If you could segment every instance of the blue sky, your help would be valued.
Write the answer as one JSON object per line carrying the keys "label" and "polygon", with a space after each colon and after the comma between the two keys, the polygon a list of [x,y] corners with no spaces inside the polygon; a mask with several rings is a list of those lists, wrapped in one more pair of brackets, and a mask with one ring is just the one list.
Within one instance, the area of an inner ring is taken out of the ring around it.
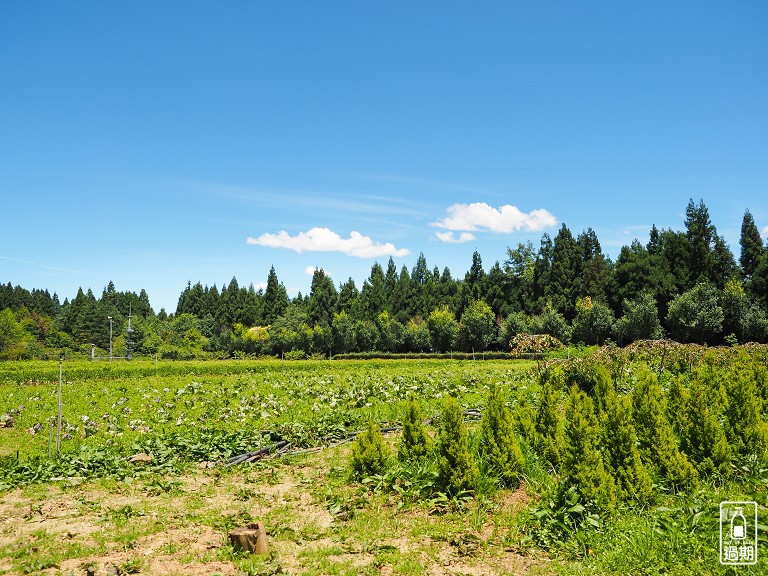
{"label": "blue sky", "polygon": [[737,255],[740,223],[746,208],[768,234],[768,2],[384,2],[34,2],[7,0],[0,8],[0,280],[73,298],[79,285],[99,293],[111,279],[119,290],[148,290],[153,308],[172,311],[187,281],[221,285],[236,276],[241,285],[264,283],[271,264],[291,294],[309,291],[311,267],[322,266],[338,284],[351,276],[360,287],[375,260],[411,267],[421,251],[429,263],[463,277],[477,248],[486,268],[506,257],[506,247],[554,233],[564,221],[575,234],[591,225],[609,256],[636,237],[645,242],[651,225],[681,229],[687,201],[703,199],[715,224]]}

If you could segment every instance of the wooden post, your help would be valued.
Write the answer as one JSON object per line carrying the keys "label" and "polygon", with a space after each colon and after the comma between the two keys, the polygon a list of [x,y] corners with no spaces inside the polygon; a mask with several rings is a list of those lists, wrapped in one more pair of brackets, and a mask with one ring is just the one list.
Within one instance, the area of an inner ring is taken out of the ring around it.
{"label": "wooden post", "polygon": [[60,440],[62,421],[62,384],[63,364],[63,360],[64,354],[63,351],[60,355],[59,385],[58,390],[58,406],[57,425],[56,446],[57,454],[60,450]]}
{"label": "wooden post", "polygon": [[229,532],[229,538],[235,548],[262,555],[270,555],[268,540],[265,527],[263,522],[255,522],[247,524],[247,526],[234,529]]}

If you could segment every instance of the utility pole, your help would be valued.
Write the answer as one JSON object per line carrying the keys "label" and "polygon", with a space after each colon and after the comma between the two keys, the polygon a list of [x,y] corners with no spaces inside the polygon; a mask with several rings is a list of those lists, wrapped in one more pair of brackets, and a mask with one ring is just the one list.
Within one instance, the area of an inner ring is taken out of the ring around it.
{"label": "utility pole", "polygon": [[134,331],[131,327],[131,310],[129,307],[128,324],[126,342],[126,359],[131,361],[132,357],[133,347],[132,335]]}
{"label": "utility pole", "polygon": [[113,353],[112,339],[113,333],[113,318],[110,316],[108,316],[109,321],[110,325],[109,349],[109,359],[110,363],[112,361]]}

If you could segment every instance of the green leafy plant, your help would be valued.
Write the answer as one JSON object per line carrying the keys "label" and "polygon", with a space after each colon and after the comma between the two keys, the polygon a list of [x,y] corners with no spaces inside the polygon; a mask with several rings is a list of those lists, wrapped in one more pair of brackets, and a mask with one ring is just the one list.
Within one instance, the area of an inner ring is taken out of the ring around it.
{"label": "green leafy plant", "polygon": [[684,453],[680,451],[677,437],[665,413],[664,393],[657,380],[656,376],[646,368],[641,368],[638,372],[636,385],[632,394],[633,418],[638,437],[638,445],[646,461],[653,463],[659,473],[673,490],[689,490],[696,486],[698,477],[696,470]]}
{"label": "green leafy plant", "polygon": [[495,383],[491,385],[488,397],[486,409],[483,415],[480,434],[480,451],[485,455],[493,472],[498,478],[502,485],[510,487],[517,487],[522,477],[525,460],[513,427],[510,410],[506,406],[504,392]]}
{"label": "green leafy plant", "polygon": [[630,398],[626,396],[620,396],[611,389],[605,397],[604,409],[601,415],[602,437],[608,467],[616,480],[619,497],[625,500],[634,500],[640,503],[649,503],[653,498],[653,483],[649,472],[642,459],[637,444],[637,436],[632,419],[632,410]]}
{"label": "green leafy plant", "polygon": [[361,480],[367,477],[381,474],[385,471],[390,451],[377,424],[369,419],[366,429],[358,435],[353,445],[350,463],[354,478]]}
{"label": "green leafy plant", "polygon": [[606,468],[600,449],[600,431],[592,400],[576,386],[572,386],[566,406],[565,449],[563,461],[563,474],[565,483],[575,485],[587,506],[600,511],[610,511],[616,505],[616,492],[614,479]]}
{"label": "green leafy plant", "polygon": [[449,496],[456,496],[463,492],[470,492],[475,490],[478,482],[478,469],[473,457],[469,450],[467,431],[463,419],[463,412],[457,400],[449,396],[445,401],[441,415],[438,436],[438,486],[440,490]]}
{"label": "green leafy plant", "polygon": [[417,462],[425,460],[431,448],[431,442],[424,424],[424,415],[420,405],[411,395],[407,401],[402,421],[403,430],[402,439],[398,449],[398,459],[405,462],[409,461],[413,461]]}
{"label": "green leafy plant", "polygon": [[542,383],[534,426],[535,430],[534,447],[551,466],[557,468],[561,461],[565,449],[563,419],[561,407],[562,385],[562,370],[547,370],[541,377]]}

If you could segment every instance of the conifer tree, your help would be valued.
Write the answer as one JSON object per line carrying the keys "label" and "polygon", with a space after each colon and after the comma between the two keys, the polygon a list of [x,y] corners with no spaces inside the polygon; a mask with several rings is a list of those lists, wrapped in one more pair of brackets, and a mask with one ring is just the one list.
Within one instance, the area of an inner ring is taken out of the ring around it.
{"label": "conifer tree", "polygon": [[687,448],[687,454],[696,462],[699,472],[706,475],[716,471],[722,473],[727,471],[730,460],[730,451],[723,427],[720,421],[726,399],[725,390],[720,378],[712,366],[706,366],[694,373],[690,387],[690,399],[688,403],[688,419],[690,423],[686,440]]}
{"label": "conifer tree", "polygon": [[473,491],[477,485],[479,474],[474,459],[469,451],[467,431],[463,419],[463,412],[458,402],[450,396],[445,402],[441,415],[438,436],[438,475],[437,484],[440,490],[450,496],[456,496],[465,491]]}
{"label": "conifer tree", "polygon": [[632,419],[632,411],[630,399],[626,396],[620,396],[611,388],[605,398],[605,407],[601,415],[603,444],[607,453],[607,463],[609,469],[616,480],[619,496],[623,499],[631,499],[643,503],[651,502],[653,496],[653,485],[649,471],[643,462],[637,444],[637,435]]}
{"label": "conifer tree", "polygon": [[749,210],[747,210],[744,215],[741,226],[740,245],[741,250],[739,261],[741,267],[742,275],[745,280],[750,278],[756,270],[760,258],[764,251],[761,235]]}
{"label": "conifer tree", "polygon": [[328,327],[332,322],[334,311],[338,297],[337,291],[331,279],[322,268],[316,268],[313,273],[310,291],[310,298],[308,312],[310,325],[318,324],[324,327]]}
{"label": "conifer tree", "polygon": [[271,324],[286,312],[289,303],[287,293],[282,283],[279,282],[273,265],[269,270],[266,289],[264,295],[265,320],[267,324]]}
{"label": "conifer tree", "polygon": [[345,283],[341,284],[336,304],[336,313],[339,313],[343,311],[349,314],[353,314],[357,305],[359,296],[359,292],[355,284],[354,280],[350,277]]}
{"label": "conifer tree", "polygon": [[554,241],[552,255],[552,266],[549,281],[545,289],[545,295],[550,300],[557,311],[564,315],[567,320],[572,320],[575,315],[575,307],[576,301],[581,291],[583,265],[580,248],[567,226],[563,224]]}
{"label": "conifer tree", "polygon": [[428,455],[431,445],[431,441],[424,425],[424,414],[419,403],[410,395],[407,401],[402,421],[403,431],[402,439],[398,451],[398,459],[404,462],[412,461],[415,462],[423,461]]}
{"label": "conifer tree", "polygon": [[366,320],[375,321],[379,313],[386,308],[387,299],[387,295],[385,287],[385,274],[380,264],[376,262],[372,265],[370,277],[365,280],[361,289],[359,299],[362,318]]}
{"label": "conifer tree", "polygon": [[690,199],[686,209],[685,226],[689,249],[689,269],[691,274],[690,278],[693,282],[704,281],[707,277],[707,265],[710,259],[710,253],[714,236],[716,235],[716,231],[710,220],[708,209],[704,204],[703,200],[700,200],[698,206]]}
{"label": "conifer tree", "polygon": [[534,444],[537,450],[553,467],[557,468],[563,456],[564,444],[563,418],[560,409],[560,401],[562,385],[562,371],[544,373],[542,377],[542,383],[535,423],[535,437]]}
{"label": "conifer tree", "polygon": [[687,453],[689,449],[687,442],[689,430],[691,425],[689,416],[690,414],[690,391],[687,380],[688,376],[683,374],[677,374],[670,380],[667,396],[667,417],[677,437],[680,438],[680,447],[683,452]]}
{"label": "conifer tree", "polygon": [[638,445],[645,460],[654,464],[661,476],[666,479],[673,489],[686,490],[693,488],[697,482],[697,472],[685,454],[680,451],[678,439],[665,413],[664,393],[657,380],[656,376],[646,368],[638,371],[636,386],[632,394],[632,408],[633,420],[638,438]]}
{"label": "conifer tree", "polygon": [[366,430],[362,432],[358,435],[352,448],[351,461],[352,472],[354,477],[361,480],[367,477],[383,473],[385,471],[387,460],[389,456],[389,448],[385,441],[378,425],[370,419],[367,424]]}
{"label": "conifer tree", "polygon": [[606,468],[600,449],[600,429],[592,400],[576,386],[572,386],[566,406],[565,447],[562,472],[567,484],[576,486],[579,493],[587,503],[594,505],[597,509],[609,511],[614,508],[616,501],[616,489],[614,480]]}
{"label": "conifer tree", "polygon": [[752,362],[746,354],[742,353],[733,363],[729,370],[725,381],[728,400],[725,410],[725,414],[727,421],[727,433],[729,445],[733,447],[734,452],[743,455],[755,454],[768,461],[768,422],[764,421],[762,417],[764,406],[764,401],[760,393],[755,373],[751,368]]}
{"label": "conifer tree", "polygon": [[546,232],[542,236],[539,249],[536,255],[534,263],[534,295],[538,303],[543,305],[552,273],[553,245],[551,238]]}
{"label": "conifer tree", "polygon": [[504,393],[494,382],[490,389],[486,408],[481,425],[481,449],[486,456],[491,467],[495,472],[503,485],[510,487],[517,487],[521,479],[525,461],[513,428],[511,414],[505,403]]}

